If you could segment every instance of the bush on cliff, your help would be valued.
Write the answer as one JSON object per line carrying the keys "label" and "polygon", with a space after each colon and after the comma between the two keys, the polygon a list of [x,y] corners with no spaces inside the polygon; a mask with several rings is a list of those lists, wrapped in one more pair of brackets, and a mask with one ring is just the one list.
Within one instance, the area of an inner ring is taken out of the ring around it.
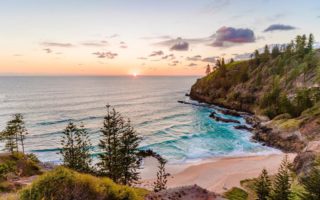
{"label": "bush on cliff", "polygon": [[129,187],[116,184],[108,178],[99,178],[86,174],[82,174],[63,167],[57,167],[57,168],[41,176],[29,186],[20,192],[20,200],[73,200],[75,199],[80,200],[96,199],[94,200],[136,200],[143,199],[143,196],[148,193],[146,190]]}

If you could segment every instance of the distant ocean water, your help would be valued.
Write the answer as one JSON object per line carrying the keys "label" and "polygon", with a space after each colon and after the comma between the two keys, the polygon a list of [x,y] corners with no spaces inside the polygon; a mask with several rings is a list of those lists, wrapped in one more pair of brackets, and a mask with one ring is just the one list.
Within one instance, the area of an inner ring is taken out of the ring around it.
{"label": "distant ocean water", "polygon": [[[6,121],[10,119],[14,113],[23,113],[29,133],[25,143],[27,151],[37,154],[42,161],[59,162],[60,158],[58,154],[61,134],[68,122],[72,120],[78,124],[82,122],[88,130],[94,145],[93,155],[99,152],[97,145],[105,111],[105,105],[109,103],[125,116],[130,118],[134,127],[143,138],[140,149],[152,149],[166,158],[172,163],[189,162],[214,157],[241,155],[270,154],[278,151],[250,141],[250,132],[233,129],[234,124],[217,122],[209,118],[209,115],[214,109],[189,105],[179,104],[176,100],[184,100],[191,101],[185,95],[189,90],[192,84],[196,81],[197,77],[74,77],[0,77],[0,130],[4,129]],[[224,117],[238,119],[244,124],[244,119],[219,114]]]}

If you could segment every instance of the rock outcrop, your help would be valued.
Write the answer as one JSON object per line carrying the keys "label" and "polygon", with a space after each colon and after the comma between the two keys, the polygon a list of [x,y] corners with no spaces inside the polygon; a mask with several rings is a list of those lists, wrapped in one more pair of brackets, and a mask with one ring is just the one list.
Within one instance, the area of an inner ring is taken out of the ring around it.
{"label": "rock outcrop", "polygon": [[298,174],[304,174],[308,172],[313,164],[313,163],[316,158],[320,153],[320,140],[316,140],[318,141],[313,141],[308,143],[308,144],[303,150],[303,151],[298,154],[294,160],[294,166],[293,166],[295,170]]}
{"label": "rock outcrop", "polygon": [[240,124],[240,121],[237,120],[224,118],[217,116],[215,112],[212,112],[209,117],[219,122],[230,123],[235,123]]}
{"label": "rock outcrop", "polygon": [[219,195],[214,193],[195,185],[192,186],[187,186],[175,188],[173,188],[158,192],[153,192],[146,196],[145,200],[225,200]]}

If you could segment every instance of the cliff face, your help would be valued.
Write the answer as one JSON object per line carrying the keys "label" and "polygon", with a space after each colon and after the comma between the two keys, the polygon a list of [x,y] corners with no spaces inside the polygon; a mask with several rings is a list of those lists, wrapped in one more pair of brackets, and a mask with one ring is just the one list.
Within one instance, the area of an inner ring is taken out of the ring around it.
{"label": "cliff face", "polygon": [[219,68],[206,76],[198,80],[191,88],[190,96],[192,99],[207,103],[220,105],[232,109],[250,112],[258,116],[267,116],[270,120],[261,121],[254,131],[253,138],[270,146],[273,146],[291,152],[301,152],[307,145],[311,141],[320,140],[320,89],[319,85],[320,71],[320,52],[317,50],[308,50],[305,46],[303,52],[299,51],[299,44],[295,44],[291,49],[286,48],[281,52],[271,53],[267,52],[256,56],[250,60],[234,62],[224,65],[220,64]]}

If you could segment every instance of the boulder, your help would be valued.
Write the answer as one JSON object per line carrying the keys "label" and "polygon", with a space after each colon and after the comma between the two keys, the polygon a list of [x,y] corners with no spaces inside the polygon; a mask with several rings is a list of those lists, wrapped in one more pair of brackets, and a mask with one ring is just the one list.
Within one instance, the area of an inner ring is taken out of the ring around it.
{"label": "boulder", "polygon": [[240,113],[234,110],[226,109],[220,109],[219,111],[224,114],[227,115],[236,116],[234,117],[239,117],[242,115]]}
{"label": "boulder", "polygon": [[293,165],[295,172],[299,174],[304,174],[309,172],[311,168],[313,163],[316,158],[320,153],[320,142],[318,139],[317,141],[313,141],[309,142],[307,146],[303,149],[303,151],[298,154],[294,160]]}
{"label": "boulder", "polygon": [[219,122],[219,121],[227,123],[235,123],[240,124],[240,121],[232,119],[223,118],[218,116],[217,117],[215,112],[213,112],[208,116],[211,118]]}
{"label": "boulder", "polygon": [[254,129],[245,125],[238,125],[233,127],[236,129],[240,130],[244,130],[251,131]]}

